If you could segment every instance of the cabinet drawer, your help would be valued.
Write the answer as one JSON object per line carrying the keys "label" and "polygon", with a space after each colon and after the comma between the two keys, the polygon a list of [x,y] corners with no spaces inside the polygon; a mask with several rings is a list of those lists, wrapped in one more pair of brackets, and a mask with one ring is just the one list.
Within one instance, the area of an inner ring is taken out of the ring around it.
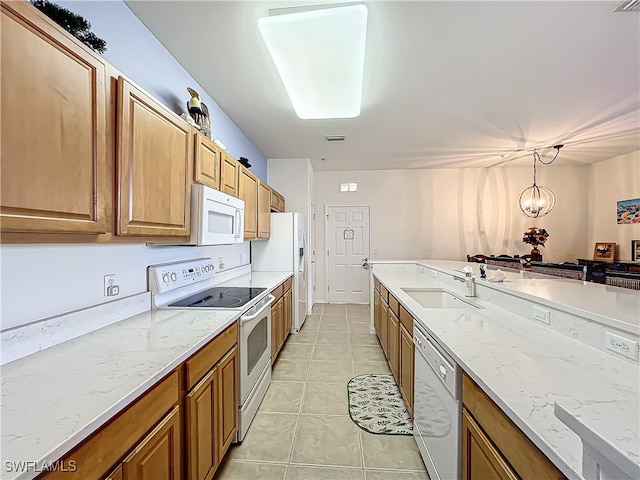
{"label": "cabinet drawer", "polygon": [[463,375],[462,395],[464,407],[469,411],[475,420],[518,474],[521,479],[561,479],[565,478],[545,456],[467,375]]}
{"label": "cabinet drawer", "polygon": [[273,304],[279,300],[282,296],[285,290],[284,288],[284,284],[279,284],[271,293],[275,298]]}
{"label": "cabinet drawer", "polygon": [[292,279],[291,277],[286,280],[285,279],[284,285],[284,289],[283,287],[284,292],[285,292],[290,289],[291,289],[292,285]]}
{"label": "cabinet drawer", "polygon": [[399,308],[400,312],[399,317],[400,321],[404,326],[410,334],[413,334],[413,318],[401,304]]}
{"label": "cabinet drawer", "polygon": [[374,287],[376,291],[380,292],[380,281],[376,278],[374,276]]}
{"label": "cabinet drawer", "polygon": [[380,284],[380,292],[382,301],[383,301],[387,304],[388,304],[389,298],[389,294],[388,290],[383,286],[385,285]]}
{"label": "cabinet drawer", "polygon": [[76,471],[55,471],[42,476],[48,480],[60,479],[65,480],[82,480],[90,478],[103,478],[114,465],[124,457],[162,418],[175,405],[179,403],[179,373],[175,371],[157,385],[144,394],[118,416],[77,448],[65,456],[65,464],[71,460],[75,461],[77,467]]}
{"label": "cabinet drawer", "polygon": [[237,322],[235,322],[217,336],[194,355],[190,359],[186,361],[186,375],[187,385],[186,389],[190,390],[205,374],[208,371],[237,343]]}
{"label": "cabinet drawer", "polygon": [[394,313],[396,317],[399,317],[399,303],[397,299],[391,294],[389,294],[388,303],[390,310]]}

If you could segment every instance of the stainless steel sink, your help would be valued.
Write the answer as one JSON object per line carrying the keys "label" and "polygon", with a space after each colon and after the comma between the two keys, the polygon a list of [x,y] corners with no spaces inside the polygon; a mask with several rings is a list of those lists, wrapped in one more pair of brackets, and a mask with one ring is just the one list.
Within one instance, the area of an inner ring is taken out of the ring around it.
{"label": "stainless steel sink", "polygon": [[442,289],[434,288],[428,288],[424,289],[416,288],[401,288],[401,290],[411,297],[423,307],[428,308],[451,308],[455,309],[466,308],[470,308],[481,309],[482,307],[470,301]]}

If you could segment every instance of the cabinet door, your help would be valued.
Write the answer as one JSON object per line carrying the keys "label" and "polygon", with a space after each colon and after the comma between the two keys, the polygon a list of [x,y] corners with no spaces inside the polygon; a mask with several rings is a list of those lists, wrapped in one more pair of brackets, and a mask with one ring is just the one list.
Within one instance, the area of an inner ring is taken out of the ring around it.
{"label": "cabinet door", "polygon": [[516,480],[518,477],[489,439],[479,427],[474,420],[469,414],[467,410],[463,408],[462,415],[462,476],[463,480],[488,479]]}
{"label": "cabinet door", "polygon": [[195,159],[194,178],[196,182],[203,184],[215,189],[220,189],[220,149],[211,141],[199,132],[195,132]]}
{"label": "cabinet door", "polygon": [[257,239],[257,229],[258,189],[258,179],[250,172],[241,166],[240,170],[238,196],[241,199],[245,201],[244,216],[244,236],[245,240]]}
{"label": "cabinet door", "polygon": [[223,192],[233,196],[238,197],[238,187],[240,166],[238,162],[223,150],[221,153],[220,166],[220,190]]}
{"label": "cabinet door", "polygon": [[107,146],[105,62],[88,52],[28,2],[1,2],[2,64],[0,71],[1,104],[0,221],[2,231],[23,232],[57,232],[95,234],[106,232],[106,202],[111,192],[106,180],[108,164]]}
{"label": "cabinet door", "polygon": [[399,383],[399,357],[400,335],[399,319],[393,311],[389,308],[388,339],[388,359],[391,371],[398,385]]}
{"label": "cabinet door", "polygon": [[123,466],[119,465],[114,471],[105,478],[105,480],[123,480]]}
{"label": "cabinet door", "polygon": [[276,307],[278,320],[278,350],[282,350],[281,349],[284,343],[286,337],[285,326],[286,322],[284,310],[284,306],[285,300],[284,295],[277,303]]}
{"label": "cabinet door", "polygon": [[268,239],[270,236],[270,216],[271,194],[271,188],[265,183],[260,180],[258,184],[257,219],[257,237],[263,239]]}
{"label": "cabinet door", "polygon": [[214,368],[186,395],[186,450],[187,476],[188,480],[200,480],[212,478],[214,472],[220,461],[216,428],[219,422],[216,398],[218,394],[218,368]]}
{"label": "cabinet door", "polygon": [[379,340],[381,336],[381,316],[382,312],[381,301],[380,293],[376,290],[374,290],[374,297],[373,301],[374,305],[374,326]]}
{"label": "cabinet door", "polygon": [[278,342],[278,331],[277,308],[277,302],[274,304],[272,304],[271,311],[271,360],[272,366],[275,361],[277,357],[278,352],[277,348]]}
{"label": "cabinet door", "polygon": [[190,194],[193,142],[189,125],[165,107],[161,105],[122,77],[118,78],[118,126],[117,171],[118,211],[117,234],[122,235],[161,236],[187,236],[190,232]]}
{"label": "cabinet door", "polygon": [[381,309],[380,336],[380,340],[384,354],[387,359],[389,358],[388,351],[388,325],[389,309],[387,303],[381,300]]}
{"label": "cabinet door", "polygon": [[219,424],[217,429],[218,435],[218,458],[221,460],[233,441],[237,432],[238,422],[238,408],[239,404],[238,393],[238,349],[236,345],[231,351],[229,351],[216,367],[219,373],[217,402],[218,406],[218,414]]}
{"label": "cabinet door", "polygon": [[124,460],[122,464],[123,472],[123,480],[155,480],[159,479],[178,480],[182,478],[180,424],[179,406],[175,406],[171,411]]}
{"label": "cabinet door", "polygon": [[399,388],[411,417],[413,417],[413,395],[414,373],[414,346],[412,336],[401,323],[400,330],[400,355],[399,378]]}
{"label": "cabinet door", "polygon": [[284,296],[284,305],[285,329],[284,336],[285,340],[291,331],[293,326],[293,301],[292,290],[288,289]]}

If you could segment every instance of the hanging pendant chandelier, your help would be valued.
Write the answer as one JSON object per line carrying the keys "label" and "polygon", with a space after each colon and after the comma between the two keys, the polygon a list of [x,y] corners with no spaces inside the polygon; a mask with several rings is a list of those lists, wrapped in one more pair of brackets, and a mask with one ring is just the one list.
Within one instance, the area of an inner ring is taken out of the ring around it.
{"label": "hanging pendant chandelier", "polygon": [[536,163],[539,162],[545,165],[549,165],[557,158],[560,149],[564,145],[557,145],[553,147],[557,150],[554,158],[547,162],[543,161],[537,151],[534,149],[533,156],[534,163],[533,168],[533,185],[525,189],[518,198],[518,206],[524,215],[531,218],[538,218],[546,215],[551,212],[554,207],[556,202],[556,198],[553,192],[548,188],[537,184],[536,175]]}

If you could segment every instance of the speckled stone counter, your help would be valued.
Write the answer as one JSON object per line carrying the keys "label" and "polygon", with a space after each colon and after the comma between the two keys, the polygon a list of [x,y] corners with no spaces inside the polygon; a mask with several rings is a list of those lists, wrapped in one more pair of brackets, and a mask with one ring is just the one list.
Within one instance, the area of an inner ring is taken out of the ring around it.
{"label": "speckled stone counter", "polygon": [[[569,311],[583,305],[607,304],[607,296],[623,293],[608,291],[600,284],[600,292],[580,283],[566,285],[567,280],[533,276],[529,285],[520,273],[511,272],[511,280],[497,286],[479,280],[476,286],[477,302],[483,309],[431,309],[423,307],[405,292],[402,288],[443,288],[462,295],[464,286],[450,277],[467,264],[462,262],[422,261],[418,263],[395,264],[375,263],[373,273],[383,284],[511,419],[568,478],[582,479],[582,443],[580,437],[554,415],[554,404],[559,402],[619,451],[627,462],[640,473],[640,372],[638,364],[597,349],[517,313],[520,307],[494,294],[496,288],[504,293],[526,295],[542,304]],[[638,324],[625,322],[633,315],[637,299],[630,291],[629,301],[611,310],[605,308],[574,320],[582,325],[588,322],[587,317],[600,318],[605,316],[614,323],[633,331]],[[579,292],[589,296],[583,301]],[[560,305],[562,300],[569,301],[569,305]],[[477,274],[478,265],[472,264]]]}

